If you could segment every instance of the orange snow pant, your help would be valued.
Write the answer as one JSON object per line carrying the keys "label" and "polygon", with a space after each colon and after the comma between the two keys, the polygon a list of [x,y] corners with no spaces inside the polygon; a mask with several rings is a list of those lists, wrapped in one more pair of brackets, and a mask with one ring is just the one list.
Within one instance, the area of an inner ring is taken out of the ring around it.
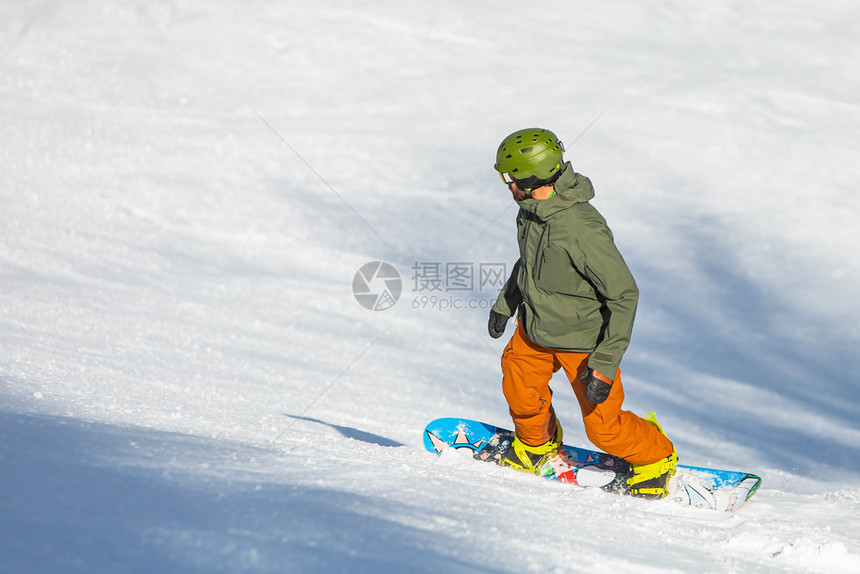
{"label": "orange snow pant", "polygon": [[619,371],[615,378],[608,399],[599,405],[592,404],[585,398],[585,385],[578,380],[587,366],[588,354],[555,350],[542,347],[529,340],[521,322],[502,355],[503,391],[514,423],[516,435],[527,445],[538,446],[552,439],[556,429],[557,420],[551,403],[552,393],[549,383],[554,373],[563,368],[579,402],[587,436],[597,448],[634,464],[650,464],[669,456],[673,450],[671,442],[650,423],[631,412],[621,410],[624,394]]}

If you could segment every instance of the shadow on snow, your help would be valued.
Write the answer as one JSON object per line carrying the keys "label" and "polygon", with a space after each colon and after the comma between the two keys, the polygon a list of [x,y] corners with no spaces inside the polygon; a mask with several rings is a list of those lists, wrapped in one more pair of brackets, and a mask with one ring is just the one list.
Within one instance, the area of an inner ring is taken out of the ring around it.
{"label": "shadow on snow", "polygon": [[[857,430],[857,413],[860,408],[860,358],[855,351],[856,343],[825,324],[784,305],[755,280],[741,276],[734,266],[735,257],[705,225],[683,231],[685,243],[695,255],[694,279],[678,275],[667,285],[665,271],[648,268],[633,269],[643,290],[639,312],[653,322],[648,308],[657,310],[675,324],[677,329],[643,338],[634,331],[634,340],[624,368],[627,373],[653,381],[669,394],[659,398],[675,405],[674,414],[704,428],[720,431],[729,440],[755,449],[762,460],[779,468],[827,480],[827,467],[834,471],[860,472],[860,446],[855,439],[844,437],[837,429]],[[720,378],[739,384],[720,389]],[[692,372],[692,380],[685,380],[679,372]],[[823,421],[806,425],[806,420]],[[705,292],[699,288],[704,280]]]}
{"label": "shadow on snow", "polygon": [[404,444],[375,434],[353,428],[330,423],[314,418],[283,413],[284,415],[293,419],[325,425],[339,432],[342,436],[370,444],[386,447],[398,447],[405,446]]}
{"label": "shadow on snow", "polygon": [[[462,552],[467,542],[388,520],[382,516],[396,516],[409,510],[397,508],[398,503],[320,487],[278,483],[283,478],[269,466],[263,467],[252,458],[263,450],[191,436],[84,422],[69,418],[0,412],[0,571],[9,572],[213,572],[218,571],[295,572],[322,571],[379,572],[425,571],[467,572],[482,571],[482,565],[463,561],[452,554]],[[350,429],[343,429],[361,440],[395,445],[399,443]]]}

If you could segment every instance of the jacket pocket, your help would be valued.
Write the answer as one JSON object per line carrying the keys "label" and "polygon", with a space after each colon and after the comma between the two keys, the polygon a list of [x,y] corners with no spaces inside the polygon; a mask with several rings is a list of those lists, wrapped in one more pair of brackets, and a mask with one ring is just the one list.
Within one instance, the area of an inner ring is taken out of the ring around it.
{"label": "jacket pocket", "polygon": [[541,254],[539,272],[536,282],[539,287],[545,291],[593,299],[597,298],[595,292],[588,280],[575,268],[568,254],[563,248],[548,244]]}

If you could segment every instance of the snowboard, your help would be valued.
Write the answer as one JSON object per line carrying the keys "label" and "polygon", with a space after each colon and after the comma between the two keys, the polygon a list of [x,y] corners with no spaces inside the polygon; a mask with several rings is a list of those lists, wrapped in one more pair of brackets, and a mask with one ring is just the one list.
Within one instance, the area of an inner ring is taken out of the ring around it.
{"label": "snowboard", "polygon": [[[682,505],[724,512],[733,512],[742,507],[758,489],[762,478],[750,473],[691,466],[678,464],[675,476],[670,479],[668,499]],[[425,448],[430,452],[440,454],[447,448],[470,450],[475,459],[497,464],[513,440],[514,432],[510,430],[474,420],[454,418],[439,418],[426,425],[423,437]],[[602,452],[564,445],[574,468],[558,475],[554,474],[544,477],[582,487],[597,487],[610,492],[629,494],[625,480],[631,475],[630,465],[622,459]]]}

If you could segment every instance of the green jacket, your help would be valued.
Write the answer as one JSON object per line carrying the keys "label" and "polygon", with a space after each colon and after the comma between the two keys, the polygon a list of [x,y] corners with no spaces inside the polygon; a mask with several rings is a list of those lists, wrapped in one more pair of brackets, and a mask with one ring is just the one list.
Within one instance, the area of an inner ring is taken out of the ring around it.
{"label": "green jacket", "polygon": [[517,222],[520,257],[492,309],[511,317],[519,306],[523,306],[520,318],[530,339],[541,346],[553,349],[589,353],[589,367],[614,380],[623,355],[629,345],[639,294],[634,278],[614,243],[612,234],[599,212],[588,203],[595,195],[589,178],[575,172],[568,161],[554,186],[555,194],[547,200],[526,199],[519,203]]}

